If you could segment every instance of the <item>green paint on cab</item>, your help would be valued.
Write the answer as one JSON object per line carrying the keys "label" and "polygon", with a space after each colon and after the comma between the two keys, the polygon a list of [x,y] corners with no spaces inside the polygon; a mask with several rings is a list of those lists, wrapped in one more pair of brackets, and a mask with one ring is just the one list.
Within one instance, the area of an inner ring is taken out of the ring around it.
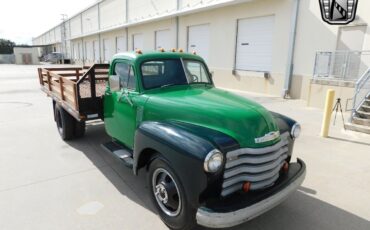
{"label": "green paint on cab", "polygon": [[[275,121],[269,111],[259,104],[245,98],[220,89],[215,88],[211,80],[209,84],[203,83],[179,85],[175,85],[163,88],[158,88],[147,90],[143,87],[142,81],[141,64],[148,61],[175,59],[186,60],[193,60],[197,62],[203,63],[208,74],[209,72],[202,58],[196,55],[186,53],[172,52],[153,52],[144,54],[131,53],[119,54],[114,56],[110,70],[110,75],[115,75],[114,67],[117,62],[127,62],[133,67],[137,81],[135,90],[129,90],[124,89],[117,91],[112,91],[108,85],[105,96],[104,105],[104,113],[107,133],[130,148],[133,148],[135,130],[142,121],[176,121],[189,123],[205,127],[219,131],[228,135],[235,139],[243,147],[257,148],[271,145],[280,140],[278,139],[262,143],[256,143],[254,138],[261,137],[270,132],[279,130]],[[122,96],[125,90],[126,90],[126,96]]]}

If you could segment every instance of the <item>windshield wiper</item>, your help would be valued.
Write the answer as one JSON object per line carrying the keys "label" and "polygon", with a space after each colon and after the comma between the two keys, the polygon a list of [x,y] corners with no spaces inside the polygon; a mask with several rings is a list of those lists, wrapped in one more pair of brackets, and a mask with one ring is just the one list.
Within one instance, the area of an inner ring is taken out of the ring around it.
{"label": "windshield wiper", "polygon": [[209,85],[212,83],[206,82],[192,82],[188,84],[200,84]]}
{"label": "windshield wiper", "polygon": [[172,83],[170,84],[166,84],[161,86],[160,88],[164,88],[175,85],[176,84]]}

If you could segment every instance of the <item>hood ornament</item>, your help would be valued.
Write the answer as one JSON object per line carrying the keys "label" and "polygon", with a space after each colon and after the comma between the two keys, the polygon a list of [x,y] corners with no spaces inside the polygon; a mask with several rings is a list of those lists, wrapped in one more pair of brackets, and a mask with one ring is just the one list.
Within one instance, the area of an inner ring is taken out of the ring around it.
{"label": "hood ornament", "polygon": [[270,132],[261,137],[255,138],[255,143],[262,143],[274,140],[280,137],[280,132],[278,131],[274,131]]}

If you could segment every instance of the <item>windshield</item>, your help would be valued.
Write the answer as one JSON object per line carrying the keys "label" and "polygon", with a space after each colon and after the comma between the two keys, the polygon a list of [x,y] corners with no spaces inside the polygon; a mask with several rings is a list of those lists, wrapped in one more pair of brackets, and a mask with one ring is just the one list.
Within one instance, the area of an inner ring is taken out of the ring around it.
{"label": "windshield", "polygon": [[203,63],[193,60],[171,59],[166,60],[156,60],[144,62],[141,66],[142,79],[144,88],[146,89],[150,89],[175,85],[180,85],[200,83],[211,83],[209,79],[208,73]]}

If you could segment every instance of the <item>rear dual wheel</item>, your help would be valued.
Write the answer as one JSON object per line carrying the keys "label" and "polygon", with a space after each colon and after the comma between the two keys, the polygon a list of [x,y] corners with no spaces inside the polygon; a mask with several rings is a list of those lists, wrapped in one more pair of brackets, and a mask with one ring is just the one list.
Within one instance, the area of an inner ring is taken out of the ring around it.
{"label": "rear dual wheel", "polygon": [[63,140],[71,140],[77,138],[79,138],[83,136],[85,132],[85,126],[86,126],[84,121],[78,121],[61,107],[59,104],[55,104],[54,108],[54,112],[55,120],[57,125],[58,131]]}

